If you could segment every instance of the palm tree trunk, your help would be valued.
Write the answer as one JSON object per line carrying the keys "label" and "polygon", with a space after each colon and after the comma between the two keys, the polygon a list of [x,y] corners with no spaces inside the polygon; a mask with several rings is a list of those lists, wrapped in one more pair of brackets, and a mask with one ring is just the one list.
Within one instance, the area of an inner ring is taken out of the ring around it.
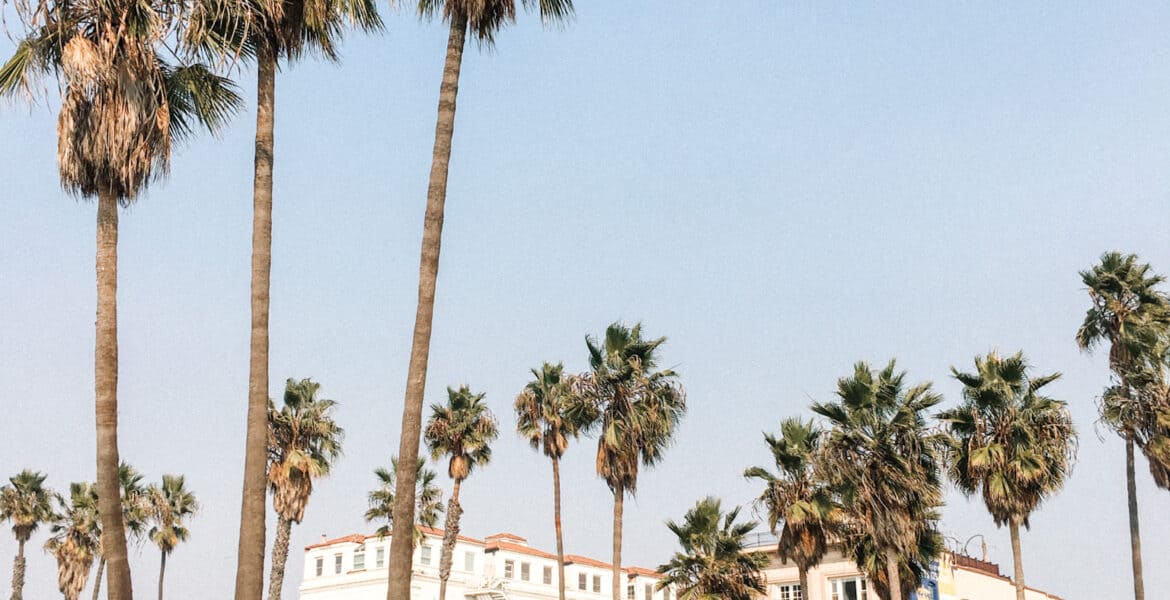
{"label": "palm tree trunk", "polygon": [[798,567],[799,579],[799,583],[801,590],[801,600],[811,600],[810,592],[808,586],[808,573],[807,569],[803,567]]}
{"label": "palm tree trunk", "polygon": [[102,557],[99,557],[98,567],[96,572],[95,581],[93,592],[92,600],[99,600],[100,589],[105,568],[105,559],[103,555]]}
{"label": "palm tree trunk", "polygon": [[1143,580],[1139,518],[1137,500],[1135,473],[1134,441],[1132,432],[1126,432],[1126,465],[1128,508],[1130,529],[1134,596],[1135,600],[1144,600],[1144,584]]}
{"label": "palm tree trunk", "polygon": [[161,558],[158,585],[158,600],[163,600],[164,594],[164,579],[166,563],[167,553],[165,552],[161,552]]}
{"label": "palm tree trunk", "polygon": [[395,503],[393,509],[393,528],[390,551],[388,600],[404,600],[410,597],[412,544],[414,522],[416,470],[436,286],[438,271],[446,188],[461,63],[468,24],[461,18],[452,18],[443,75],[440,89],[435,137],[420,257],[418,301],[403,409]]}
{"label": "palm tree trunk", "polygon": [[1019,528],[1020,524],[1019,520],[1012,518],[1009,524],[1013,557],[1016,594],[1017,600],[1025,600],[1026,595],[1022,559]]}
{"label": "palm tree trunk", "polygon": [[132,600],[132,588],[121,505],[118,472],[117,412],[118,356],[116,305],[117,283],[118,200],[112,190],[103,190],[99,195],[97,222],[97,307],[95,341],[95,393],[97,490],[102,531],[101,538],[103,554],[108,564],[108,583],[109,597],[114,600]]}
{"label": "palm tree trunk", "polygon": [[619,485],[614,488],[613,529],[612,596],[612,600],[621,600],[621,576],[622,521],[624,506],[624,487]]}
{"label": "palm tree trunk", "polygon": [[564,559],[563,538],[561,514],[561,491],[559,467],[559,460],[554,456],[552,460],[554,488],[554,518],[557,554],[558,582],[558,596],[559,600],[566,600],[564,569]]}
{"label": "palm tree trunk", "polygon": [[292,520],[281,516],[278,519],[278,526],[272,552],[271,567],[268,600],[281,600],[284,575],[287,561]]}
{"label": "palm tree trunk", "polygon": [[258,62],[257,108],[254,165],[254,200],[252,258],[250,361],[244,472],[235,595],[235,600],[258,600],[262,597],[266,528],[266,453],[269,345],[269,299],[271,263],[272,181],[274,138],[274,101],[277,60],[274,50],[262,48]]}
{"label": "palm tree trunk", "polygon": [[459,499],[461,484],[461,479],[455,479],[452,495],[449,501],[440,558],[439,573],[440,584],[438,600],[445,600],[447,584],[450,574],[452,563],[452,557],[460,527],[460,522],[462,511]]}
{"label": "palm tree trunk", "polygon": [[892,548],[885,549],[887,579],[889,591],[889,600],[902,600],[902,593],[897,552]]}
{"label": "palm tree trunk", "polygon": [[26,540],[21,537],[18,541],[18,551],[14,559],[13,571],[11,600],[22,600],[23,597],[22,592],[25,575],[26,563],[24,551]]}

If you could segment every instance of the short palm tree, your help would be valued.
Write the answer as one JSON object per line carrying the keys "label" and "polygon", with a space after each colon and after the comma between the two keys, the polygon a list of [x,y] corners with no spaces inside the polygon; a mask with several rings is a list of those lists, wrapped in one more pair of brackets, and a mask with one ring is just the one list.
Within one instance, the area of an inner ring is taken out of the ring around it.
{"label": "short palm tree", "polygon": [[829,484],[821,478],[824,471],[817,466],[823,432],[814,422],[791,418],[782,420],[779,437],[765,433],[764,438],[772,454],[776,469],[776,475],[763,467],[753,467],[745,470],[745,477],[762,480],[765,487],[755,503],[765,511],[771,532],[776,533],[777,525],[782,524],[777,551],[782,562],[791,560],[797,565],[803,598],[811,597],[808,585],[808,570],[818,565],[826,553],[838,511]]}
{"label": "short palm tree", "polygon": [[[482,45],[491,46],[496,34],[516,15],[516,0],[418,0],[419,15],[427,17],[440,16],[450,26],[439,93],[438,109],[420,253],[418,296],[404,398],[398,456],[402,459],[396,478],[398,486],[390,553],[390,564],[387,600],[410,597],[412,546],[410,530],[414,521],[412,500],[415,486],[413,463],[418,457],[436,290],[457,95],[465,43],[470,32]],[[548,24],[566,21],[573,13],[572,0],[520,0],[523,5],[536,7],[542,22]]]}
{"label": "short palm tree", "polygon": [[237,561],[236,598],[258,600],[262,596],[266,513],[265,505],[266,413],[269,395],[269,329],[273,186],[276,75],[282,61],[287,66],[309,52],[337,61],[337,46],[347,26],[369,31],[381,30],[382,23],[373,0],[243,0],[233,5],[244,14],[223,13],[212,1],[205,4],[208,9],[199,14],[208,24],[197,29],[220,56],[231,56],[238,52],[255,57],[257,65],[257,110],[255,135],[251,275],[251,312],[249,390],[241,523]]}
{"label": "short palm tree", "polygon": [[158,599],[163,600],[163,584],[167,558],[174,550],[178,544],[187,540],[190,531],[184,522],[196,513],[199,506],[194,494],[185,487],[185,477],[181,475],[163,475],[161,487],[151,486],[149,493],[152,525],[149,532],[149,538],[159,547],[161,558],[158,585]]}
{"label": "short palm tree", "polygon": [[554,494],[554,522],[557,552],[558,578],[558,592],[560,600],[565,600],[564,554],[561,509],[560,461],[567,450],[570,437],[577,438],[583,425],[592,419],[574,412],[569,379],[563,372],[563,364],[544,363],[540,369],[532,369],[533,378],[513,403],[517,418],[517,432],[529,442],[532,448],[543,452],[552,462]]}
{"label": "short palm tree", "polygon": [[432,404],[432,413],[424,432],[424,439],[433,460],[448,456],[448,473],[453,481],[453,491],[448,503],[446,521],[439,570],[440,584],[438,600],[445,600],[447,580],[450,574],[453,550],[459,533],[462,510],[459,499],[462,482],[468,478],[476,466],[486,466],[491,460],[491,444],[498,436],[498,426],[495,417],[483,401],[485,394],[474,394],[466,384],[457,389],[448,388],[448,402],[444,405]]}
{"label": "short palm tree", "polygon": [[[943,536],[935,528],[918,528],[915,545],[898,553],[897,560],[901,595],[905,598],[914,598],[920,582],[926,578],[931,571],[932,565],[946,549]],[[890,598],[889,578],[886,559],[877,549],[873,537],[863,530],[850,530],[845,528],[845,547],[869,582],[871,598]],[[925,521],[936,522],[940,520],[941,514],[936,510],[930,510],[918,517]]]}
{"label": "short palm tree", "polygon": [[9,484],[0,487],[0,522],[10,522],[19,547],[13,563],[12,590],[11,600],[22,600],[26,567],[25,545],[41,524],[51,522],[53,515],[52,501],[53,492],[44,485],[47,478],[45,474],[25,469],[9,479]]}
{"label": "short palm tree", "polygon": [[[420,527],[436,528],[444,509],[442,503],[442,490],[436,485],[437,473],[425,467],[426,459],[418,458],[417,466],[416,520],[414,534],[415,545],[422,541],[425,535]],[[398,461],[397,457],[391,457],[391,469],[380,468],[374,470],[380,486],[368,493],[369,508],[365,514],[366,522],[385,521],[374,533],[381,539],[390,534],[392,526],[395,485],[395,475]]]}
{"label": "short palm tree", "polygon": [[340,456],[344,431],[334,420],[332,413],[337,404],[334,400],[317,398],[320,385],[308,379],[297,381],[288,379],[282,405],[278,410],[274,403],[269,402],[268,461],[267,475],[273,498],[273,506],[278,518],[278,526],[272,552],[269,600],[280,600],[292,524],[301,522],[313,488],[313,481],[329,474],[333,464]]}
{"label": "short palm tree", "polygon": [[876,555],[883,558],[890,587],[890,600],[902,600],[903,585],[899,564],[901,556],[911,555],[919,543],[924,530],[935,530],[937,520],[929,517],[942,503],[940,473],[942,434],[930,432],[926,422],[927,412],[941,401],[941,396],[931,391],[931,383],[923,383],[907,389],[904,383],[905,372],[897,372],[892,361],[876,375],[865,362],[856,363],[853,375],[838,380],[837,402],[815,403],[811,409],[828,420],[831,428],[824,443],[824,472],[839,496],[848,521],[871,537]]}
{"label": "short palm tree", "polygon": [[1125,375],[1127,386],[1114,385],[1108,388],[1103,395],[1101,405],[1101,421],[1116,430],[1128,423],[1132,425],[1134,443],[1146,456],[1151,474],[1157,486],[1164,489],[1170,489],[1170,374],[1168,370],[1170,355],[1166,348],[1170,343],[1168,338],[1148,356],[1127,368]]}
{"label": "short palm tree", "polygon": [[1023,352],[1004,358],[993,352],[975,359],[975,373],[952,371],[963,387],[963,402],[957,407],[941,412],[938,417],[950,434],[949,455],[949,472],[952,482],[967,495],[980,493],[997,526],[1008,525],[1011,535],[1017,600],[1025,600],[1025,587],[1020,545],[1020,526],[1028,527],[1030,514],[1048,497],[1058,492],[1071,472],[1075,457],[1076,432],[1066,403],[1040,394],[1041,390],[1061,375],[1030,376]]}
{"label": "short palm tree", "polygon": [[670,520],[666,525],[677,537],[682,550],[675,553],[669,562],[657,568],[664,575],[657,585],[658,590],[671,585],[676,590],[679,600],[752,600],[766,594],[765,580],[760,571],[769,564],[765,552],[745,552],[745,537],[759,524],[755,522],[736,523],[740,508],[736,507],[724,514],[719,498],[708,497],[699,501],[685,514],[682,524]]}
{"label": "short palm tree", "polygon": [[117,389],[118,357],[116,314],[118,207],[131,204],[143,189],[168,171],[172,140],[188,136],[197,123],[217,131],[241,103],[231,83],[201,64],[186,60],[174,61],[168,45],[181,26],[187,10],[184,0],[144,0],[137,2],[108,2],[104,0],[34,0],[14,3],[26,30],[13,55],[0,69],[0,95],[35,91],[39,79],[55,75],[60,83],[62,103],[57,126],[59,175],[63,187],[82,198],[97,198],[96,245],[95,395],[97,479],[105,539],[102,544],[109,567],[109,587],[112,598],[131,598],[131,581],[124,527],[118,505]]}
{"label": "short palm tree", "polygon": [[586,338],[591,371],[573,379],[574,410],[596,418],[582,418],[588,430],[599,429],[596,471],[606,482],[614,496],[613,533],[612,592],[614,598],[621,598],[621,565],[622,523],[625,495],[636,493],[640,467],[657,464],[671,443],[678,425],[686,410],[685,393],[674,370],[658,368],[658,351],[666,338],[643,340],[640,323],[629,329],[619,322],[609,326],[601,343],[590,336]]}
{"label": "short palm tree", "polygon": [[[147,487],[143,483],[144,476],[128,463],[122,461],[119,465],[119,482],[123,522],[131,542],[140,542],[145,534],[150,515],[149,498]],[[98,552],[98,563],[93,590],[93,600],[98,600],[100,593],[102,579],[106,564],[106,558],[99,547]]]}
{"label": "short palm tree", "polygon": [[101,523],[99,517],[98,498],[94,484],[74,482],[70,485],[70,499],[55,495],[59,512],[55,518],[51,531],[53,535],[45,544],[45,549],[56,558],[58,569],[58,588],[66,600],[77,600],[85,585],[95,558],[101,546]]}
{"label": "short palm tree", "polygon": [[1137,255],[1108,252],[1101,256],[1100,263],[1079,274],[1089,293],[1091,305],[1076,335],[1076,341],[1082,350],[1090,351],[1102,343],[1109,343],[1109,365],[1117,379],[1116,389],[1104,394],[1102,406],[1104,420],[1126,441],[1126,469],[1133,580],[1135,600],[1145,600],[1135,479],[1134,447],[1142,422],[1136,421],[1144,410],[1126,410],[1137,398],[1127,375],[1149,360],[1160,339],[1165,339],[1170,316],[1170,299],[1159,287],[1165,279],[1154,273],[1148,264],[1140,263]]}

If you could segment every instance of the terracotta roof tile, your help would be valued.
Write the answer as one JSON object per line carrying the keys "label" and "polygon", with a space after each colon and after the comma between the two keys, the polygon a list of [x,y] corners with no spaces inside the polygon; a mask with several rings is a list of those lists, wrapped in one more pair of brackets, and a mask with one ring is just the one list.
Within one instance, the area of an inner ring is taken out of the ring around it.
{"label": "terracotta roof tile", "polygon": [[588,557],[577,555],[566,555],[565,560],[566,564],[579,564],[601,568],[612,569],[612,564],[602,562]]}
{"label": "terracotta roof tile", "polygon": [[623,570],[631,577],[638,576],[642,576],[654,578],[660,578],[663,576],[656,571],[641,567],[627,567]]}
{"label": "terracotta roof tile", "polygon": [[501,541],[500,542],[490,541],[485,548],[485,552],[492,552],[498,550],[502,550],[535,556],[548,559],[556,560],[556,555],[541,551],[524,545]]}
{"label": "terracotta roof tile", "polygon": [[[354,533],[346,536],[330,539],[313,544],[305,546],[306,551],[318,548],[330,546],[337,544],[350,543],[361,544],[368,540],[377,538],[377,535],[366,535]],[[444,530],[423,526],[419,528],[426,534],[441,538],[445,534]],[[483,545],[485,541],[461,535],[457,535],[457,540],[474,544]]]}

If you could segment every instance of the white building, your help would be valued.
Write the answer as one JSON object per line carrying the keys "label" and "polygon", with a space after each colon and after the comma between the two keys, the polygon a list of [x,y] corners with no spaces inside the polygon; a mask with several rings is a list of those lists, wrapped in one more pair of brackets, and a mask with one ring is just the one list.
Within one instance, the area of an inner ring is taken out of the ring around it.
{"label": "white building", "polygon": [[[556,555],[529,546],[525,538],[509,533],[500,533],[481,539],[458,536],[447,591],[450,600],[554,600],[558,599]],[[385,600],[387,591],[389,539],[355,534],[306,546],[303,578],[299,591],[301,600]],[[948,553],[939,558],[930,577],[918,592],[915,600],[1015,600],[1014,583],[1000,572],[997,564]],[[819,566],[810,571],[808,600],[879,600],[853,562],[834,547]],[[566,593],[568,600],[610,600],[612,567],[603,561],[571,554],[565,556]],[[438,600],[438,567],[443,531],[424,527],[425,540],[414,549],[411,600]],[[769,553],[771,561],[764,571],[768,600],[802,600],[797,569],[792,563],[780,564],[773,540],[748,550]],[[646,568],[628,567],[622,571],[625,600],[670,600],[677,596],[671,589],[655,590],[660,575]],[[1060,600],[1057,596],[1029,588],[1026,600]]]}
{"label": "white building", "polygon": [[[447,587],[447,598],[454,600],[550,600],[558,597],[556,555],[530,547],[525,538],[509,533],[500,533],[482,539],[459,536],[453,554],[452,568]],[[304,572],[299,594],[300,600],[384,600],[387,594],[389,538],[355,534],[306,546]],[[572,600],[602,600],[610,597],[612,572],[610,564],[583,556],[565,555],[566,597]],[[438,568],[443,531],[424,527],[425,538],[414,550],[411,600],[437,600],[439,587]],[[623,585],[628,600],[671,600],[669,590],[654,590],[660,576],[650,569],[631,567],[623,569]]]}

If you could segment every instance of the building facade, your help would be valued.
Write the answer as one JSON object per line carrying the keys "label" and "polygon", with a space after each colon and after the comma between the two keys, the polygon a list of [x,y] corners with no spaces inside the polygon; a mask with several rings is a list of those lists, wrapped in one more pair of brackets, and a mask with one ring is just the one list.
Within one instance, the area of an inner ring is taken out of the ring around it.
{"label": "building facade", "polygon": [[[530,547],[524,537],[508,533],[500,533],[481,539],[458,536],[446,591],[448,600],[549,600],[558,598],[556,555]],[[355,534],[306,546],[303,578],[299,590],[300,600],[385,600],[388,586],[389,539]],[[567,554],[565,569],[567,600],[608,600],[611,594],[612,565],[589,557]],[[437,600],[439,588],[439,563],[443,530],[423,528],[424,538],[414,549],[411,600]],[[621,571],[626,600],[672,600],[670,590],[655,590],[659,576],[651,569],[629,567]]]}
{"label": "building facade", "polygon": [[[556,600],[558,596],[556,555],[529,546],[526,538],[510,533],[500,533],[479,539],[459,535],[454,551],[447,591],[448,600]],[[299,591],[300,600],[385,600],[388,586],[389,539],[357,534],[315,543],[305,548],[304,572]],[[1001,574],[997,564],[949,553],[939,558],[915,600],[1015,600],[1014,582]],[[879,600],[856,565],[837,548],[831,549],[821,564],[808,573],[808,600]],[[610,600],[612,571],[610,564],[589,557],[567,554],[565,570],[567,600]],[[414,548],[411,600],[438,600],[439,564],[443,531],[423,527],[424,539]],[[748,551],[769,553],[770,561],[763,573],[767,587],[767,600],[803,600],[796,566],[779,561],[775,542],[765,542]],[[629,567],[622,569],[624,600],[678,600],[673,589],[656,590],[660,575],[651,569]],[[1026,600],[1060,600],[1057,596],[1029,588]]]}

